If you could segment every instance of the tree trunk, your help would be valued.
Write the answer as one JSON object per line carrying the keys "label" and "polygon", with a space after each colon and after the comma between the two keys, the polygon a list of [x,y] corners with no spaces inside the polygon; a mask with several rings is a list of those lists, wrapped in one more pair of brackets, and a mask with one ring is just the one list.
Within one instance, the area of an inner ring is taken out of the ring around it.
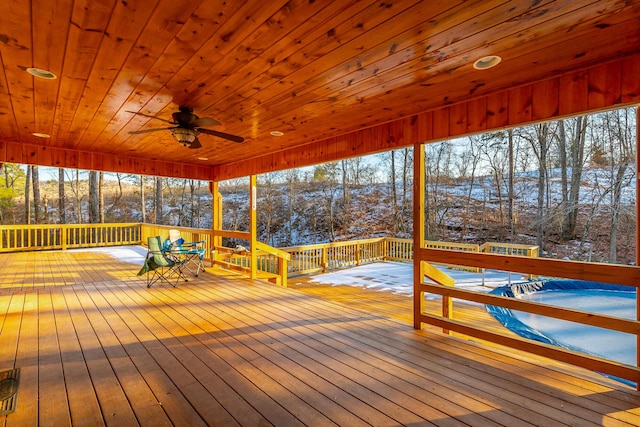
{"label": "tree trunk", "polygon": [[30,192],[31,176],[32,170],[31,166],[27,166],[26,178],[25,183],[25,224],[31,224],[31,209]]}
{"label": "tree trunk", "polygon": [[[579,210],[579,203],[580,191],[584,162],[586,138],[586,133],[588,121],[586,117],[577,117],[575,123],[574,133],[570,148],[571,160],[571,170],[569,186],[569,190],[566,201],[565,214],[565,219],[563,225],[563,238],[568,240],[576,238],[576,229]],[[564,131],[563,121],[560,121],[562,131]]]}
{"label": "tree trunk", "polygon": [[42,220],[41,193],[40,192],[39,173],[38,166],[33,165],[35,166],[31,166],[32,170],[33,197],[34,210],[35,224],[39,224]]}
{"label": "tree trunk", "polygon": [[513,243],[515,236],[514,206],[515,193],[514,195],[514,179],[515,167],[514,160],[513,137],[513,130],[509,128],[508,133],[508,166],[509,170],[508,175],[508,219],[509,225],[510,239]]}
{"label": "tree trunk", "polygon": [[162,224],[163,222],[163,178],[159,177],[156,177],[155,186],[155,195],[154,208],[156,220],[156,224]]}
{"label": "tree trunk", "polygon": [[99,181],[98,185],[99,197],[99,223],[104,223],[105,221],[104,206],[104,172],[100,171],[102,172],[99,172]]}
{"label": "tree trunk", "polygon": [[146,223],[147,220],[146,215],[146,210],[145,189],[145,185],[144,176],[140,175],[140,203],[141,219],[142,223]]}
{"label": "tree trunk", "polygon": [[397,199],[396,178],[395,155],[395,151],[391,150],[390,153],[390,160],[391,162],[389,179],[390,177],[390,183],[392,210],[393,226],[392,224],[393,229],[392,230],[394,238],[398,230],[396,218],[397,216]]}
{"label": "tree trunk", "polygon": [[76,202],[77,222],[78,224],[82,223],[81,206],[80,186],[79,175],[79,170],[76,170],[75,181],[75,190]]}
{"label": "tree trunk", "polygon": [[100,219],[100,215],[99,211],[100,207],[99,194],[99,179],[98,172],[94,171],[90,171],[89,174],[89,223],[98,223]]}
{"label": "tree trunk", "polygon": [[59,168],[58,175],[59,180],[58,185],[58,190],[59,194],[58,197],[59,219],[59,223],[66,224],[66,207],[65,184],[65,174],[63,168]]}
{"label": "tree trunk", "polygon": [[343,201],[343,206],[346,208],[349,204],[350,200],[349,199],[349,186],[348,179],[347,160],[342,160],[341,162],[342,174],[342,179]]}
{"label": "tree trunk", "polygon": [[539,169],[538,186],[537,209],[537,220],[536,241],[540,249],[544,249],[544,232],[545,230],[544,226],[546,221],[545,212],[545,197],[547,170],[547,159],[548,141],[549,125],[545,123],[536,125],[537,138],[539,146]]}

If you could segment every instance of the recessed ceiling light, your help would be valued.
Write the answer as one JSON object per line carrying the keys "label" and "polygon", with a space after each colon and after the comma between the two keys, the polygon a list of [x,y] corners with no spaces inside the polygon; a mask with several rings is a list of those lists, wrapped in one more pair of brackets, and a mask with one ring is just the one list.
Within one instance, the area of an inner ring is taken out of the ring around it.
{"label": "recessed ceiling light", "polygon": [[40,138],[50,138],[50,134],[35,132],[31,134],[33,135]]}
{"label": "recessed ceiling light", "polygon": [[198,157],[198,160],[205,161],[206,161],[209,159],[205,157]]}
{"label": "recessed ceiling light", "polygon": [[500,63],[502,59],[500,56],[494,55],[486,56],[479,59],[474,62],[473,67],[478,70],[483,70],[488,69],[494,67]]}
{"label": "recessed ceiling light", "polygon": [[57,77],[55,74],[47,70],[36,68],[27,68],[26,71],[30,74],[36,77],[46,79],[56,79]]}
{"label": "recessed ceiling light", "polygon": [[273,136],[279,137],[284,135],[284,133],[280,131],[272,131],[269,133]]}

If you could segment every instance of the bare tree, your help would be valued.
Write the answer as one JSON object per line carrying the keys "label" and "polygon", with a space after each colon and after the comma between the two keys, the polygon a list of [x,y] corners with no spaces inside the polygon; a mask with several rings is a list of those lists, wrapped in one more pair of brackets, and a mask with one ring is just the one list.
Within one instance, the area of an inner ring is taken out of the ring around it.
{"label": "bare tree", "polygon": [[40,189],[39,170],[37,165],[31,166],[32,172],[33,197],[34,213],[35,223],[42,223],[42,217],[41,194]]}
{"label": "bare tree", "polygon": [[65,173],[63,168],[58,168],[58,195],[59,223],[64,224],[67,222],[66,217],[66,205],[65,182]]}
{"label": "bare tree", "polygon": [[508,219],[510,238],[513,243],[515,235],[514,203],[515,198],[514,189],[515,172],[513,130],[511,129],[507,130],[508,139]]}
{"label": "bare tree", "polygon": [[[580,205],[579,201],[580,195],[580,187],[585,159],[586,132],[588,125],[587,117],[581,116],[573,119],[561,120],[558,123],[558,129],[559,157],[561,169],[561,179],[562,197],[561,208],[564,219],[562,227],[562,235],[563,239],[568,240],[575,238],[578,214]],[[567,127],[571,128],[571,132],[567,132]]]}
{"label": "bare tree", "polygon": [[548,168],[547,163],[547,156],[549,151],[550,143],[551,131],[549,123],[541,123],[528,127],[533,133],[523,132],[521,136],[528,141],[536,156],[538,161],[538,186],[536,224],[536,243],[540,248],[544,249],[546,241],[545,235],[545,227],[546,219],[545,204],[546,200]]}
{"label": "bare tree", "polygon": [[146,223],[147,220],[146,215],[146,209],[145,188],[145,176],[141,175],[140,176],[140,203],[141,219],[142,223]]}
{"label": "bare tree", "polygon": [[100,171],[98,181],[98,213],[99,223],[105,223],[104,195],[104,172]]}
{"label": "bare tree", "polygon": [[630,169],[635,162],[634,136],[635,124],[635,112],[631,108],[603,113],[602,117],[605,135],[609,145],[611,192],[611,213],[609,251],[609,262],[617,262],[617,242],[622,196],[622,189],[629,184],[634,177],[634,173]]}
{"label": "bare tree", "polygon": [[163,203],[164,205],[163,196],[163,178],[159,177],[156,177],[155,182],[155,197],[154,202],[155,224],[163,224]]}
{"label": "bare tree", "polygon": [[348,165],[348,160],[341,160],[340,164],[342,177],[342,184],[343,202],[343,206],[345,209],[348,207],[350,200],[349,190]]}
{"label": "bare tree", "polygon": [[99,182],[99,176],[98,172],[94,171],[90,171],[89,174],[89,223],[100,223],[100,205]]}
{"label": "bare tree", "polygon": [[31,224],[31,214],[30,189],[32,170],[31,166],[27,166],[26,178],[25,185],[25,220],[26,224]]}

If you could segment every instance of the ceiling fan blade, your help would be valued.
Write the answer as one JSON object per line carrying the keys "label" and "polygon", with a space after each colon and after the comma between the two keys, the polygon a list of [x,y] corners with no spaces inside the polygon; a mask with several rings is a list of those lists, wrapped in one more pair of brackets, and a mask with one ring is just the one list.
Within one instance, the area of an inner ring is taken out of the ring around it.
{"label": "ceiling fan blade", "polygon": [[150,129],[146,129],[135,131],[131,131],[127,133],[131,134],[140,134],[153,132],[157,131],[168,130],[174,129],[172,128],[154,128]]}
{"label": "ceiling fan blade", "polygon": [[226,133],[207,129],[200,128],[197,130],[201,133],[202,133],[215,136],[226,139],[231,141],[240,143],[244,142],[244,138],[242,137]]}
{"label": "ceiling fan blade", "polygon": [[191,143],[189,146],[190,149],[194,149],[201,148],[202,146],[198,138],[196,137]]}
{"label": "ceiling fan blade", "polygon": [[214,119],[207,117],[202,117],[204,118],[199,118],[195,120],[193,120],[190,124],[196,127],[211,126],[221,125],[220,124],[220,123]]}
{"label": "ceiling fan blade", "polygon": [[143,113],[125,110],[127,112],[132,114],[139,115],[159,120],[166,122],[170,124],[176,124],[176,123],[159,117]]}

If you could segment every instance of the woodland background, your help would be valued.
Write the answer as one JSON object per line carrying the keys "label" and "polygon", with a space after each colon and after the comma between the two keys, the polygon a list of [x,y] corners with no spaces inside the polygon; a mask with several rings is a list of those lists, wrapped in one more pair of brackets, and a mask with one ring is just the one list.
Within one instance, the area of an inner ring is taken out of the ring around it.
{"label": "woodland background", "polygon": [[[495,241],[539,245],[544,256],[560,258],[633,264],[635,260],[637,114],[635,107],[549,122],[426,145],[426,235],[428,240],[476,243]],[[306,168],[264,174],[258,177],[258,218],[259,240],[278,247],[383,236],[411,238],[412,234],[413,149],[408,148]],[[26,166],[4,163],[0,180],[0,220],[3,224],[53,223],[145,222],[196,228],[211,228],[211,198],[207,182],[200,181]],[[246,230],[248,225],[248,178],[221,182],[225,229]]]}

